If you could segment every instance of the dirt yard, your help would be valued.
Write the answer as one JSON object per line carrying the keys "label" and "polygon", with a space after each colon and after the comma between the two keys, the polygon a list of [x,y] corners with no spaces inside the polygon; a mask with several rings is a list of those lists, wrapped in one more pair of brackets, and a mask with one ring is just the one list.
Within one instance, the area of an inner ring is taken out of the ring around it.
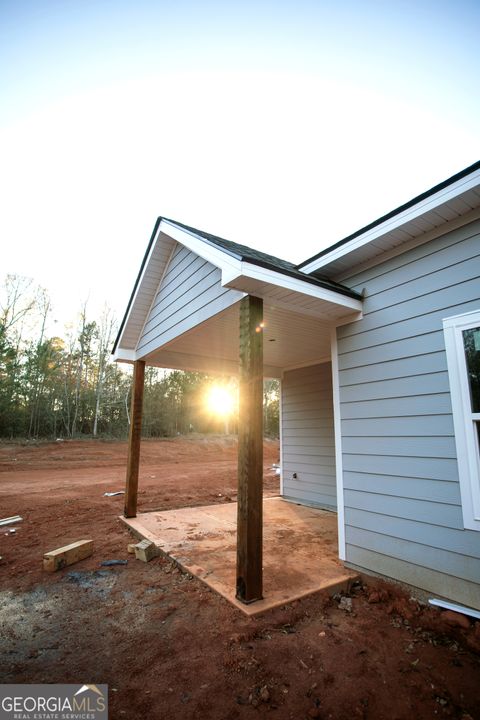
{"label": "dirt yard", "polygon": [[[348,599],[313,596],[250,620],[197,580],[185,575],[162,557],[145,564],[127,555],[128,532],[118,518],[123,508],[123,496],[107,498],[103,492],[123,489],[127,444],[88,441],[30,445],[0,444],[0,518],[20,513],[24,521],[0,532],[0,682],[34,682],[109,683],[110,718],[169,720],[227,720],[270,717],[280,720],[327,719],[424,720],[431,718],[480,719],[480,624],[456,618],[421,605],[395,586],[368,579],[357,585]],[[139,511],[235,501],[236,447],[232,440],[217,438],[178,439],[143,442],[139,494]],[[42,553],[82,538],[94,538],[95,555],[55,574],[42,571]],[[270,467],[278,458],[278,443],[268,442],[265,447],[265,493],[278,494],[278,481]],[[101,560],[129,558],[126,566],[100,567]]]}

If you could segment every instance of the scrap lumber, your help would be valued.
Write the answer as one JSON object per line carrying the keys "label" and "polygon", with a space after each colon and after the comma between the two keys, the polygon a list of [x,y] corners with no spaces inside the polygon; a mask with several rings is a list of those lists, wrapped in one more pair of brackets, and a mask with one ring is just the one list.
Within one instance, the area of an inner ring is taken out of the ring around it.
{"label": "scrap lumber", "polygon": [[7,518],[0,519],[0,526],[3,526],[16,523],[22,521],[22,517],[18,515],[14,515],[16,516],[7,517]]}
{"label": "scrap lumber", "polygon": [[144,562],[148,562],[152,559],[158,555],[158,550],[154,543],[146,539],[144,539],[135,545],[135,553],[136,559],[142,560]]}
{"label": "scrap lumber", "polygon": [[71,565],[92,555],[93,551],[93,540],[81,540],[44,554],[43,563],[43,569],[49,572],[54,572],[67,566]]}

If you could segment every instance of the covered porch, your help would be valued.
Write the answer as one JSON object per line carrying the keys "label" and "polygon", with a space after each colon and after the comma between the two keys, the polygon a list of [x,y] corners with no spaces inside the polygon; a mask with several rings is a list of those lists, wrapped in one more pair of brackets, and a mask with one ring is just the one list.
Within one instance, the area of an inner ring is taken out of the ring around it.
{"label": "covered porch", "polygon": [[237,599],[235,592],[237,503],[220,504],[159,512],[140,513],[136,518],[122,518],[137,537],[153,541],[160,551],[186,571],[197,577],[249,616],[254,615],[322,590],[327,590],[331,593],[348,590],[350,583],[357,577],[354,572],[345,568],[338,559],[336,517],[334,513],[291,503],[274,496],[263,500],[263,598],[252,604],[246,604]]}
{"label": "covered porch", "polygon": [[[225,506],[219,527],[229,518],[222,535],[230,539],[223,557],[229,568],[219,584],[226,588],[223,594],[246,606],[264,602],[263,572],[274,557],[273,546],[266,538],[275,536],[278,517],[272,514],[270,530],[264,532],[264,509],[274,507],[262,501],[262,453],[263,443],[262,410],[264,377],[282,379],[284,373],[330,360],[336,325],[359,318],[362,305],[358,295],[330,281],[301,274],[289,263],[160,218],[155,229],[115,346],[116,360],[134,364],[129,454],[127,470],[125,516],[132,527],[141,534],[153,531],[150,518],[136,519],[144,369],[148,365],[239,377],[238,503],[233,517],[231,506]],[[315,567],[327,553],[325,544],[315,550],[315,541],[304,520],[297,524],[291,511],[290,518],[300,535],[304,532],[310,546],[309,560],[301,560],[308,576],[313,576]],[[183,544],[177,535],[184,527],[186,539],[189,533],[177,516],[171,516],[177,539],[157,537],[159,545]],[[283,579],[281,572],[274,574],[277,597],[281,596]],[[342,569],[335,553],[336,572]],[[137,527],[140,522],[145,526],[143,532]]]}

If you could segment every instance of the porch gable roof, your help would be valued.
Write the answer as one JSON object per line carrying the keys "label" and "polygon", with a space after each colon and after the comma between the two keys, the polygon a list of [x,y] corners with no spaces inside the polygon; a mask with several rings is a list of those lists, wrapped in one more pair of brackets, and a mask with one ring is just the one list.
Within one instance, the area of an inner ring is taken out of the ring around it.
{"label": "porch gable roof", "polygon": [[112,353],[118,357],[120,349],[126,350],[123,359],[135,348],[175,248],[179,243],[221,270],[221,286],[243,293],[265,295],[270,290],[287,293],[294,299],[307,296],[313,303],[330,305],[345,314],[361,312],[361,296],[348,288],[322,277],[309,276],[296,269],[294,264],[248,247],[224,239],[164,217],[158,217],[113,348]]}

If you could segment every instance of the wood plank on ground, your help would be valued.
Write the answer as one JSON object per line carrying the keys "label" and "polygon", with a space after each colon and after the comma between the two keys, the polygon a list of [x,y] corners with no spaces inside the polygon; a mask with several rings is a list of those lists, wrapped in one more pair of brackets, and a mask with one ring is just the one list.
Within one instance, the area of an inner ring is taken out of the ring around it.
{"label": "wood plank on ground", "polygon": [[92,555],[93,551],[93,540],[81,540],[51,551],[44,554],[43,563],[44,570],[50,572],[54,572],[67,566],[71,565]]}

